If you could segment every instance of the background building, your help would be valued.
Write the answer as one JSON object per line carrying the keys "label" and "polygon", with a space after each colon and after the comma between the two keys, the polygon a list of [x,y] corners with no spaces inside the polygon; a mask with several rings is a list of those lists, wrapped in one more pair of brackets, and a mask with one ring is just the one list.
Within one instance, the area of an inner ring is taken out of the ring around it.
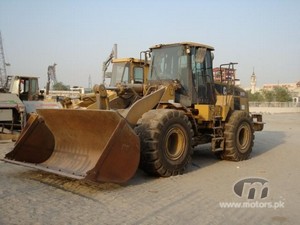
{"label": "background building", "polygon": [[257,91],[256,88],[257,83],[256,76],[254,72],[254,69],[251,77],[251,83],[250,81],[251,87],[251,93],[253,94]]}

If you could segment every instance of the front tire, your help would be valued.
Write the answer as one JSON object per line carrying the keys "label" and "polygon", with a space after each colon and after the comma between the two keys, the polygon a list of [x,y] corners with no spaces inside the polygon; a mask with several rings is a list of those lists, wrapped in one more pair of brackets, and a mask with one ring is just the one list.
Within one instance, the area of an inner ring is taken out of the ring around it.
{"label": "front tire", "polygon": [[252,151],[254,136],[254,132],[252,124],[249,116],[247,112],[243,111],[234,111],[231,116],[229,120],[225,125],[225,129],[224,133],[225,139],[225,148],[223,152],[220,152],[220,157],[223,159],[233,161],[239,161],[248,159]]}
{"label": "front tire", "polygon": [[141,141],[141,157],[140,166],[147,174],[166,177],[183,173],[191,158],[192,148],[191,149],[192,137],[192,126],[186,115],[182,112],[177,110],[163,109],[156,110],[152,110],[144,114],[141,120],[141,124],[136,129]]}

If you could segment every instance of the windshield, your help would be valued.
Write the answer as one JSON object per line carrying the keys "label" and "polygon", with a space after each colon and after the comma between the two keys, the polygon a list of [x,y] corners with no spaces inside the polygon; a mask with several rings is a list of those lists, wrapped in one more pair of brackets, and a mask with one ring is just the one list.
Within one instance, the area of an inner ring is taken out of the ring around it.
{"label": "windshield", "polygon": [[112,70],[111,81],[110,86],[114,86],[119,83],[128,83],[129,81],[129,63],[125,63],[126,62],[122,63],[114,63],[113,66]]}
{"label": "windshield", "polygon": [[149,79],[152,80],[158,80],[173,79],[171,80],[180,79],[180,74],[184,74],[184,70],[186,70],[188,66],[187,60],[187,56],[184,50],[184,46],[177,46],[173,47],[167,47],[162,50],[163,49],[153,49],[152,54],[152,64],[150,70],[150,75]]}

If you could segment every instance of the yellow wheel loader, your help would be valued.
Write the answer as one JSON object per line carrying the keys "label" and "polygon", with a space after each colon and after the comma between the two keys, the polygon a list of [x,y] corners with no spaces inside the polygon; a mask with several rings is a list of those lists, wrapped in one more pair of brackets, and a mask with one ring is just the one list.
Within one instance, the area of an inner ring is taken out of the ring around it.
{"label": "yellow wheel loader", "polygon": [[[149,64],[147,56],[147,52],[145,52],[145,59],[127,58],[118,58],[110,59],[112,64],[112,71],[109,77],[110,81],[109,86],[105,89],[107,89],[107,95],[111,105],[115,105],[115,107],[120,108],[124,108],[128,106],[132,100],[131,95],[132,97],[133,93],[119,94],[116,92],[122,92],[122,87],[127,84],[142,84],[147,82],[147,76],[149,69]],[[93,88],[93,93],[81,95],[80,100],[76,102],[72,102],[71,99],[67,98],[61,103],[65,108],[78,108],[95,109],[99,109],[99,105],[97,102],[97,96],[101,91],[102,86],[96,84]],[[104,72],[103,76],[107,76],[105,72],[108,66],[104,63]],[[124,99],[120,102],[120,96]],[[129,101],[123,101],[125,98]]]}
{"label": "yellow wheel loader", "polygon": [[100,86],[97,100],[99,108],[94,110],[56,109],[40,109],[30,119],[12,151],[5,156],[5,161],[35,168],[70,177],[96,182],[109,182],[122,183],[128,181],[135,173],[139,166],[146,172],[153,175],[166,177],[183,173],[190,161],[193,149],[197,145],[205,143],[211,143],[211,149],[219,158],[236,161],[245,160],[249,157],[252,150],[254,135],[254,131],[262,130],[264,125],[261,115],[249,113],[247,93],[242,89],[235,86],[231,80],[215,83],[213,77],[213,47],[201,44],[189,42],[170,44],[158,45],[151,47],[151,63],[147,82],[143,84],[135,83],[123,84],[116,89],[120,101],[128,101],[128,95],[131,100],[129,105],[125,104],[124,108],[115,107],[108,99],[107,91],[104,86]]}

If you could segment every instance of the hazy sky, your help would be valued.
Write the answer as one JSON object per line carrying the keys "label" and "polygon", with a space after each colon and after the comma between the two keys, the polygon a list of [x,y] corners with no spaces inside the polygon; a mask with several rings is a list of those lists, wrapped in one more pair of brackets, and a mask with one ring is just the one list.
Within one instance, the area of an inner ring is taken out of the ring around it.
{"label": "hazy sky", "polygon": [[102,63],[110,53],[114,43],[118,43],[118,57],[139,57],[140,51],[145,50],[154,44],[188,41],[204,43],[215,47],[215,53],[214,67],[222,63],[237,62],[237,75],[241,80],[242,86],[249,86],[251,76],[254,66],[259,87],[266,83],[289,82],[300,81],[300,0],[294,0],[187,0],[64,0],[0,0],[0,24],[6,60],[12,65],[7,68],[9,74],[30,75],[40,76],[40,87],[44,87],[46,83],[48,66],[57,63],[56,72],[58,81],[71,86],[75,85],[88,86],[88,78],[90,74],[93,84],[100,83]]}

